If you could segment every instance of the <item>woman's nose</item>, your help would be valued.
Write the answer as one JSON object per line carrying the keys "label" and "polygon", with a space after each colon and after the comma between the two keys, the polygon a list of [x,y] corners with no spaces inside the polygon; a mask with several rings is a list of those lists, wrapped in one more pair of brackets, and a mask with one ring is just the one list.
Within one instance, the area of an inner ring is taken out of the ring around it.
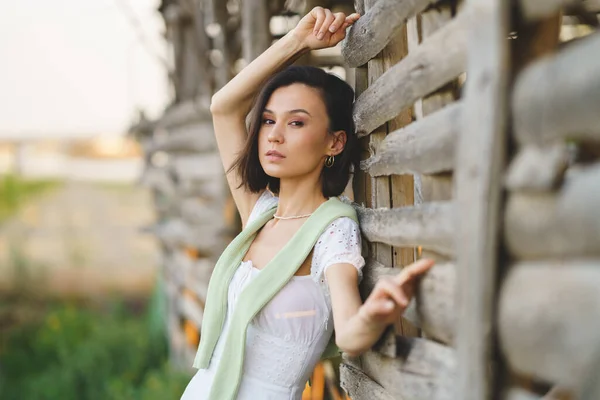
{"label": "woman's nose", "polygon": [[269,131],[267,137],[269,142],[280,143],[284,142],[283,141],[283,135],[281,131],[283,128],[278,125],[280,124],[274,124]]}

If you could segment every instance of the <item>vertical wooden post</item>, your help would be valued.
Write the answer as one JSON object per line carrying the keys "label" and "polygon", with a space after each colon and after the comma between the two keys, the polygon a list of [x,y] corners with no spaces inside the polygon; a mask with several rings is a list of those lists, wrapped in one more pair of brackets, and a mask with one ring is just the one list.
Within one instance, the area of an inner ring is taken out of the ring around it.
{"label": "vertical wooden post", "polygon": [[457,365],[458,377],[455,398],[463,400],[481,400],[494,398],[493,336],[494,306],[496,296],[499,237],[503,169],[505,163],[507,104],[507,89],[509,73],[508,60],[509,2],[501,0],[466,0],[466,11],[470,13],[467,78],[465,90],[463,128],[458,141],[455,176],[455,187],[457,210],[457,271]]}
{"label": "vertical wooden post", "polygon": [[241,21],[243,58],[247,63],[253,60],[270,46],[272,39],[269,28],[270,14],[267,0],[242,0]]}

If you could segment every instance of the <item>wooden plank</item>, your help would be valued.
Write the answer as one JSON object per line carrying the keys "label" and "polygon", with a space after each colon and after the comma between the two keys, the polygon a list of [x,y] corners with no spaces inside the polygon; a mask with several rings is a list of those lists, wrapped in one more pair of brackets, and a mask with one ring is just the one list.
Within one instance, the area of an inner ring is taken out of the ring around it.
{"label": "wooden plank", "polygon": [[402,128],[389,133],[376,150],[375,155],[361,163],[361,168],[365,170],[370,174],[376,176],[396,174],[430,174],[453,170],[454,166],[455,143],[461,126],[462,106],[459,102],[447,106],[436,112],[424,118]]}
{"label": "wooden plank", "polygon": [[356,207],[362,232],[366,239],[372,242],[380,242],[400,247],[423,246],[447,255],[454,254],[454,236],[456,229],[454,222],[454,208],[451,202],[441,202],[439,203],[428,203],[418,206],[389,209],[368,209],[360,206]]}
{"label": "wooden plank", "polygon": [[[204,26],[211,29],[213,32],[212,39],[216,50],[220,52],[221,59],[220,64],[215,66],[214,72],[215,78],[215,92],[226,84],[232,77],[232,68],[235,61],[231,46],[234,39],[228,26],[229,14],[227,10],[227,2],[219,0],[203,0],[205,12],[204,19]],[[204,52],[201,57],[207,58]],[[204,33],[205,36],[209,37]]]}
{"label": "wooden plank", "polygon": [[581,387],[587,372],[592,370],[600,325],[600,260],[562,260],[519,263],[511,268],[502,287],[499,308],[499,331],[501,344],[504,354],[512,368],[516,371],[546,381],[573,388]]}
{"label": "wooden plank", "polygon": [[241,26],[243,59],[248,63],[253,60],[270,46],[272,38],[269,30],[270,12],[268,8],[268,2],[263,0],[247,0],[242,2],[241,7]]}
{"label": "wooden plank", "polygon": [[511,163],[507,172],[506,181],[506,187],[512,191],[549,191],[561,185],[563,181],[569,162],[570,154],[568,146],[563,143],[555,143],[550,145],[541,147],[535,146],[526,146],[521,148]]}
{"label": "wooden plank", "polygon": [[527,259],[600,254],[600,212],[598,208],[600,201],[600,163],[585,169],[567,181],[563,189],[556,195],[548,193],[533,194],[515,193],[509,197],[505,217],[505,237],[509,250],[515,257]]}
{"label": "wooden plank", "polygon": [[[395,207],[410,206],[414,205],[414,178],[410,175],[407,174],[403,175],[394,175],[390,177],[391,195],[390,207]],[[386,70],[392,67],[408,54],[407,29],[405,25],[391,40],[382,52],[384,65]],[[392,247],[392,267],[397,268],[401,268],[414,262],[415,258],[415,249],[411,247],[404,248]],[[413,115],[412,110],[409,107],[387,123],[386,130],[389,133],[411,124]],[[396,333],[406,336],[420,336],[419,329],[402,317],[396,325]]]}
{"label": "wooden plank", "polygon": [[596,56],[600,51],[600,33],[596,33],[580,40],[554,56],[544,58],[527,67],[518,77],[512,97],[513,124],[516,138],[520,144],[533,143],[538,144],[569,139],[580,140],[600,141],[600,114],[597,106],[600,102],[600,58]]}
{"label": "wooden plank", "polygon": [[567,7],[575,8],[592,13],[600,13],[600,0],[523,0],[519,0],[524,17],[531,20],[543,18],[559,12],[562,8]]}
{"label": "wooden plank", "polygon": [[[455,320],[456,311],[455,306],[456,269],[453,263],[446,262],[437,264],[419,281],[415,298],[411,302],[403,316],[414,325],[423,328],[430,337],[450,345],[454,340]],[[364,298],[371,292],[379,279],[388,276],[394,276],[399,273],[398,269],[393,269],[385,266],[374,260],[368,259],[364,271],[364,276],[360,287],[361,293]]]}
{"label": "wooden plank", "polygon": [[389,357],[378,352],[372,351],[365,353],[362,358],[363,372],[382,386],[395,398],[406,399],[455,400],[452,389],[455,383],[456,375],[456,362],[455,353],[452,348],[425,339],[396,336],[393,341],[393,352],[388,355],[396,354],[396,357]]}
{"label": "wooden plank", "polygon": [[375,382],[360,370],[348,364],[342,363],[340,366],[340,385],[353,399],[358,400],[364,399],[383,400],[392,400],[394,399],[382,386]]}
{"label": "wooden plank", "polygon": [[351,67],[357,67],[366,63],[377,55],[400,31],[404,26],[406,20],[424,10],[428,5],[436,2],[438,0],[414,0],[397,2],[397,0],[377,0],[372,7],[368,7],[364,15],[349,31],[341,46],[342,54],[347,65]]}
{"label": "wooden plank", "polygon": [[204,153],[206,154],[179,155],[172,160],[172,170],[176,175],[179,180],[205,181],[210,180],[217,179],[223,176],[223,168],[218,153]]}
{"label": "wooden plank", "polygon": [[458,286],[456,343],[458,362],[457,367],[458,373],[454,398],[464,400],[478,400],[492,398],[495,372],[491,363],[493,351],[494,302],[496,295],[496,272],[497,268],[501,202],[501,184],[507,141],[506,128],[507,111],[505,105],[509,71],[508,64],[508,21],[509,3],[497,0],[467,0],[465,7],[470,15],[468,77],[465,88],[463,130],[459,137],[455,175],[457,213],[460,220],[456,232]]}
{"label": "wooden plank", "polygon": [[209,111],[209,100],[202,97],[197,99],[184,101],[180,102],[166,110],[162,117],[157,123],[156,129],[167,129],[198,122],[212,121],[211,115]]}
{"label": "wooden plank", "polygon": [[418,99],[438,88],[457,76],[465,70],[466,52],[466,17],[460,15],[446,26],[436,32],[414,51],[383,75],[363,93],[359,96],[355,103],[354,118],[359,136],[367,135],[377,127],[398,115],[401,111],[410,106]]}
{"label": "wooden plank", "polygon": [[187,296],[180,295],[178,296],[179,310],[180,315],[185,318],[193,322],[196,327],[200,328],[202,323],[203,314],[203,310],[199,303]]}
{"label": "wooden plank", "polygon": [[[387,208],[391,207],[391,190],[390,179],[387,177],[371,177],[372,186],[371,189],[371,208]],[[386,65],[384,65],[383,55],[381,52],[377,57],[369,61],[367,70],[369,87],[376,83],[386,71]],[[392,255],[392,246],[386,243],[379,242],[372,245],[374,256],[377,260],[385,265],[393,266]],[[375,129],[369,137],[369,149],[372,151],[379,146],[384,139],[387,133],[386,127],[383,125]],[[365,0],[365,8],[368,14],[374,9],[373,2],[376,7],[383,1]]]}
{"label": "wooden plank", "polygon": [[159,151],[171,152],[188,153],[205,152],[216,151],[216,141],[214,137],[214,130],[211,122],[207,120],[202,122],[188,124],[181,126],[174,127],[168,130],[169,135],[161,136],[155,136],[153,141],[145,148],[145,153],[149,155]]}

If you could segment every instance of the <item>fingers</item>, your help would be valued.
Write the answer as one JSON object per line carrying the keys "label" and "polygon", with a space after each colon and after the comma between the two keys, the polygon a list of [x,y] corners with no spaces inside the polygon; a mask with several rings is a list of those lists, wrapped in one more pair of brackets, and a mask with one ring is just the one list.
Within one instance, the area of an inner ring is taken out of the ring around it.
{"label": "fingers", "polygon": [[362,313],[362,317],[368,322],[378,321],[385,320],[392,314],[396,307],[395,303],[388,299],[378,299],[366,303],[360,308],[359,313]]}
{"label": "fingers", "polygon": [[336,32],[340,27],[342,27],[345,22],[346,18],[345,14],[341,12],[340,12],[333,14],[334,16],[334,20],[329,27],[329,31],[332,33]]}
{"label": "fingers", "polygon": [[322,40],[332,23],[334,22],[335,18],[332,12],[328,9],[324,9],[325,17],[318,31],[317,35],[317,39]]}
{"label": "fingers", "polygon": [[382,296],[391,298],[395,304],[402,308],[407,308],[410,299],[405,292],[402,287],[398,286],[394,281],[393,278],[385,278],[378,281],[374,290],[377,290],[378,297]]}
{"label": "fingers", "polygon": [[431,259],[422,259],[418,261],[403,268],[401,272],[396,276],[394,278],[396,284],[401,285],[406,283],[412,280],[421,275],[430,269],[435,263],[435,261]]}
{"label": "fingers", "polygon": [[318,37],[318,35],[325,19],[326,15],[325,11],[326,10],[321,7],[316,7],[311,10],[311,14],[315,19],[315,23],[313,29],[313,31],[314,35]]}
{"label": "fingers", "polygon": [[338,12],[334,14],[328,9],[318,6],[311,10],[310,14],[315,20],[313,32],[317,39],[322,40],[325,36],[327,32],[331,33],[335,33],[339,31],[344,30],[349,26],[355,23],[360,17],[360,15],[356,13],[351,14],[347,16],[342,12]]}

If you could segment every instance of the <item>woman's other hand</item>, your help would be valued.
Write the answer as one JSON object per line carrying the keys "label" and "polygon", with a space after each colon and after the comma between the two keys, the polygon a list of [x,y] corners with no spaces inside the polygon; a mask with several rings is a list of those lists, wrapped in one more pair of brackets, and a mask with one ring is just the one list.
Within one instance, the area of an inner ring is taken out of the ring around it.
{"label": "woman's other hand", "polygon": [[311,10],[308,14],[303,17],[293,31],[293,35],[302,43],[304,47],[313,50],[331,47],[336,45],[345,38],[346,32],[346,28],[352,25],[360,18],[360,14],[354,13],[347,16],[341,12],[333,13],[328,9],[317,6]]}
{"label": "woman's other hand", "polygon": [[416,282],[417,278],[426,272],[434,265],[434,261],[430,259],[422,259],[403,268],[399,274],[393,277],[384,278],[378,281],[371,293],[359,310],[358,314],[365,323],[374,329],[382,329],[398,320],[407,307],[414,294]]}

